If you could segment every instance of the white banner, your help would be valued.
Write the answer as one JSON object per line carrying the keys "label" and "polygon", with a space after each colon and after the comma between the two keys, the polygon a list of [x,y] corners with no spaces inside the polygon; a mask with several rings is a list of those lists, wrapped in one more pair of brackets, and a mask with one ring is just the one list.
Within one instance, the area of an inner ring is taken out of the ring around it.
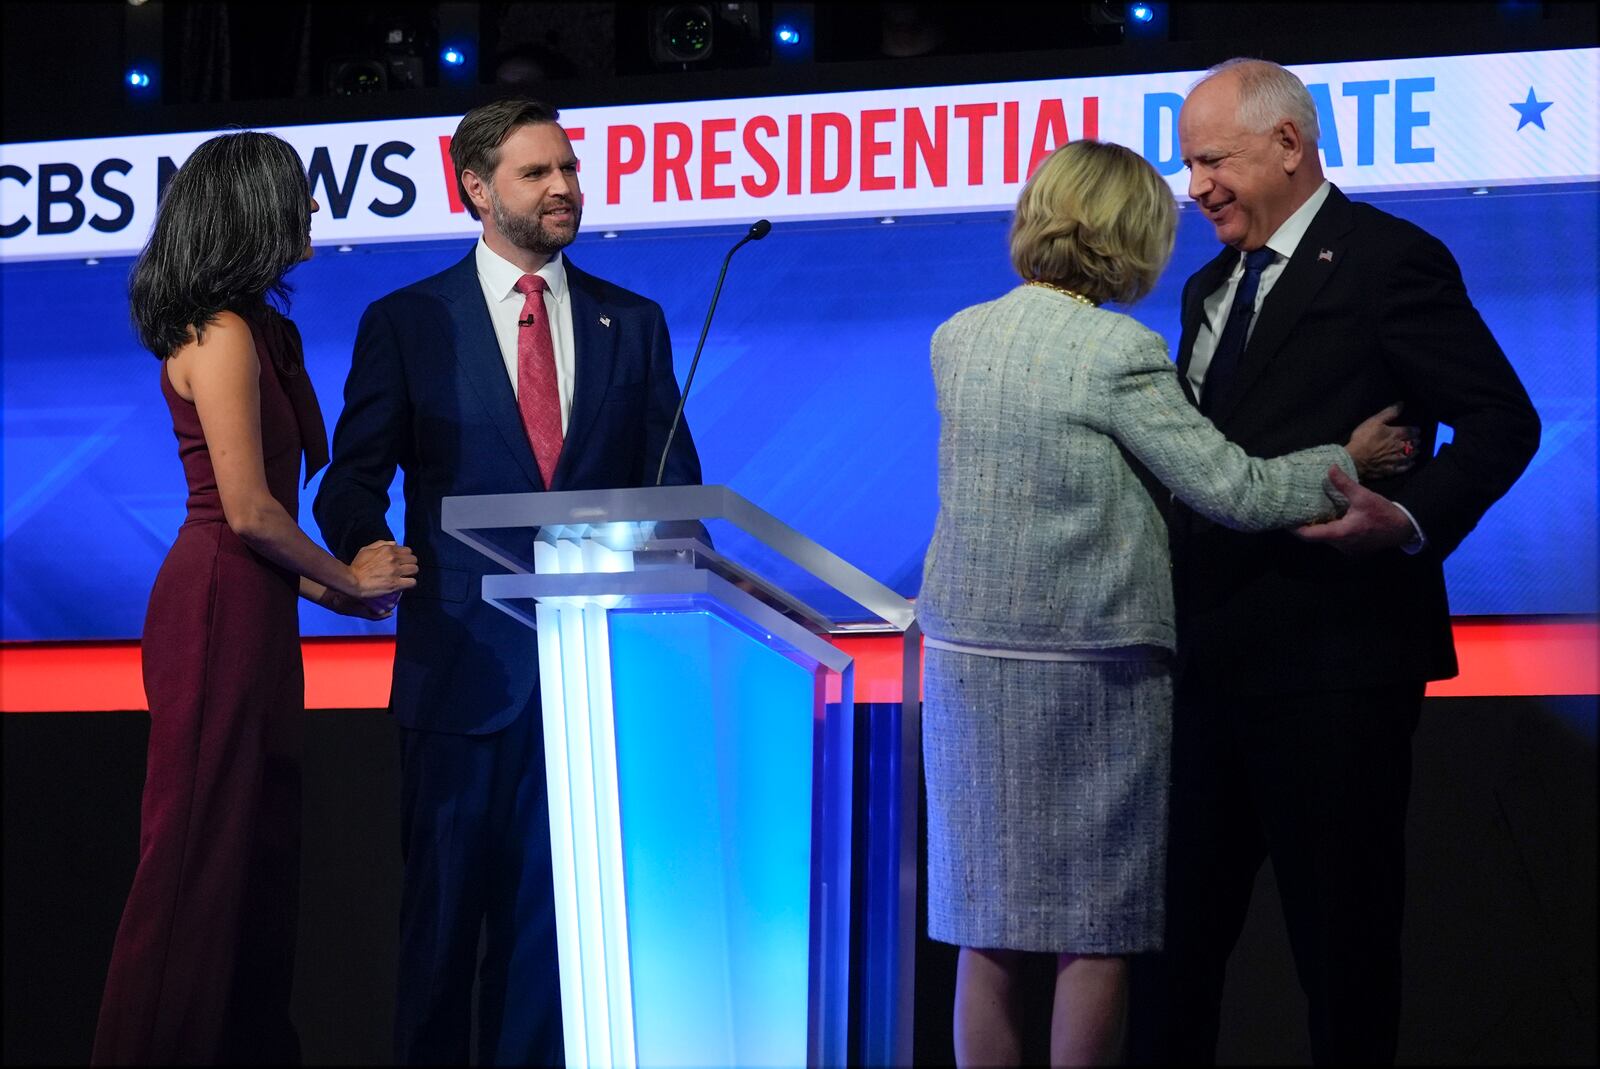
{"label": "white banner", "polygon": [[[565,109],[561,116],[581,163],[585,228],[592,231],[823,218],[1006,210],[1037,161],[1067,140],[1089,138],[1118,142],[1143,153],[1183,197],[1188,183],[1177,146],[1176,116],[1184,94],[1201,72],[1172,73],[626,106]],[[1319,105],[1326,174],[1348,192],[1594,180],[1600,176],[1600,48],[1295,66]],[[141,247],[152,223],[160,188],[193,148],[216,131],[0,145],[0,261],[130,255]],[[303,157],[322,211],[314,217],[313,242],[331,244],[470,237],[480,228],[459,205],[447,146],[459,116],[275,128]]]}

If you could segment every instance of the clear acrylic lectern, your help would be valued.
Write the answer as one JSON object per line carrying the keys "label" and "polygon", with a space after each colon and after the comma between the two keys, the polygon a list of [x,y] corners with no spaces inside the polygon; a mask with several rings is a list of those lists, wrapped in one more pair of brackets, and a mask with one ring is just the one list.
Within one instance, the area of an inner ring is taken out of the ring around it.
{"label": "clear acrylic lectern", "polygon": [[[531,626],[528,655],[539,658],[566,1055],[572,1066],[839,1066],[846,1065],[851,911],[860,905],[870,926],[860,1008],[869,1061],[907,1063],[915,891],[917,634],[911,603],[725,487],[686,486],[446,498],[442,527],[507,570],[483,577],[483,599]],[[880,884],[871,908],[851,900],[854,675],[851,659],[826,635],[885,630],[907,633],[906,706],[898,752],[872,775],[893,775],[900,809],[893,878]]]}

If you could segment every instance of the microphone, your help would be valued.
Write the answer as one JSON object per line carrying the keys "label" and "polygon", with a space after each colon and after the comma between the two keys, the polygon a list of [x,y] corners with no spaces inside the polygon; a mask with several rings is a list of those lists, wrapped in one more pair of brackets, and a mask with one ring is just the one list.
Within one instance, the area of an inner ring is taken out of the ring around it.
{"label": "microphone", "polygon": [[771,222],[762,218],[752,225],[747,233],[729,250],[724,259],[700,336],[691,363],[660,459],[654,485],[661,485],[665,466],[676,431],[681,419],[690,388],[732,256],[748,242],[764,239],[771,230]]}
{"label": "microphone", "polygon": [[517,320],[517,325],[520,327],[527,327],[531,326],[535,323],[535,319],[534,315],[530,313],[524,318]]}

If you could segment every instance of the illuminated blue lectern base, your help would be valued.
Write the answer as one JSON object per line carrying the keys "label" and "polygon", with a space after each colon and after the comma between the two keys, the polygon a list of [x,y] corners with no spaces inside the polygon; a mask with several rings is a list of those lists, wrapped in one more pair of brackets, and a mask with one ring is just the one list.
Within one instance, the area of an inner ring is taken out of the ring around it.
{"label": "illuminated blue lectern base", "polygon": [[[849,1005],[853,672],[849,658],[822,636],[863,626],[838,620],[844,609],[879,631],[912,624],[908,603],[720,487],[681,488],[447,499],[444,527],[514,571],[484,577],[484,599],[537,629],[566,1052],[570,1065],[740,1067],[845,1065]],[[825,703],[830,682],[837,686],[839,703]],[[875,1031],[890,1037],[894,1022],[879,1022]]]}
{"label": "illuminated blue lectern base", "polygon": [[[673,614],[612,612],[610,618],[620,812],[638,1060],[643,1065],[794,1066],[806,1064],[811,912],[810,891],[815,673],[708,612]],[[833,950],[849,930],[823,934]]]}

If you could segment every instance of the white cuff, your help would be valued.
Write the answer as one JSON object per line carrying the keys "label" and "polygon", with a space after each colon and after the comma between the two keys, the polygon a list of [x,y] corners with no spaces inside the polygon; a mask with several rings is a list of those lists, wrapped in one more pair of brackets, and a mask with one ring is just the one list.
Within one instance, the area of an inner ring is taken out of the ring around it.
{"label": "white cuff", "polygon": [[1406,517],[1412,526],[1414,534],[1412,538],[1400,547],[1407,555],[1414,555],[1420,552],[1427,544],[1426,537],[1419,524],[1411,512],[1402,505],[1391,500],[1391,503],[1395,505]]}

